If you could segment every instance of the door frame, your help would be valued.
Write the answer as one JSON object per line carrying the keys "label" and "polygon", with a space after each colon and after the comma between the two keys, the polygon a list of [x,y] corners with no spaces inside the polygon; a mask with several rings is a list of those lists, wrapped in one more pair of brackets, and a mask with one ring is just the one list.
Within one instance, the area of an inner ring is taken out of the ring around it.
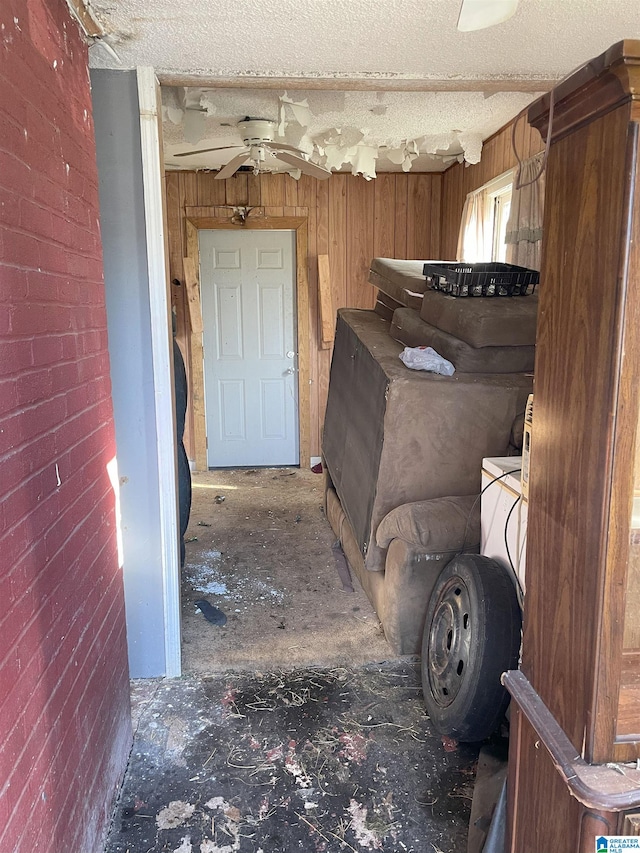
{"label": "door frame", "polygon": [[163,594],[165,677],[181,677],[181,657],[180,563],[179,558],[178,521],[177,444],[175,420],[173,355],[171,335],[168,250],[161,127],[161,102],[160,87],[153,68],[140,67],[136,68],[140,121],[140,136],[151,332],[151,358],[153,367],[158,481],[161,485],[158,493],[161,548],[161,579]]}
{"label": "door frame", "polygon": [[[308,261],[308,218],[304,216],[256,216],[248,218],[243,225],[231,221],[226,210],[226,216],[220,216],[215,208],[186,206],[186,255],[193,263],[198,281],[200,264],[198,230],[293,230],[295,234],[296,256],[296,345],[298,356],[298,403],[299,461],[300,467],[310,467],[310,339]],[[197,471],[208,471],[204,395],[202,332],[191,330],[190,361],[191,395],[193,409],[195,462]]]}

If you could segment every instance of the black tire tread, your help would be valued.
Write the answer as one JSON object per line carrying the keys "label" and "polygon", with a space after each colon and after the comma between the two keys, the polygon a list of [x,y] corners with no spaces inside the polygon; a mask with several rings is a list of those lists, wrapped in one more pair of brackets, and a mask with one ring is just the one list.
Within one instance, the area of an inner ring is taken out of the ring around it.
{"label": "black tire tread", "polygon": [[[521,633],[521,615],[513,582],[503,567],[495,561],[481,555],[465,554],[452,559],[443,570],[435,586],[429,602],[422,645],[422,679],[425,705],[433,726],[441,734],[466,742],[476,742],[488,737],[495,731],[508,705],[508,695],[500,680],[502,672],[517,667]],[[442,587],[454,576],[460,576],[467,586],[470,596],[476,599],[477,611],[473,617],[482,634],[474,651],[475,666],[468,669],[459,692],[450,706],[442,708],[431,694],[427,668],[430,627]]]}

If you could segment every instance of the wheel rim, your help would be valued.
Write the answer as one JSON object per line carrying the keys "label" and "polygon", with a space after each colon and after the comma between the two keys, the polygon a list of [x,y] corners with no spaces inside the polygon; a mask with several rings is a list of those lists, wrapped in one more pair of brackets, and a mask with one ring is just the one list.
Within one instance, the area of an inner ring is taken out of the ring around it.
{"label": "wheel rim", "polygon": [[428,660],[428,673],[430,689],[437,704],[442,707],[448,707],[455,699],[467,674],[471,649],[471,622],[470,603],[468,589],[460,577],[452,577],[442,589],[436,605],[429,633]]}

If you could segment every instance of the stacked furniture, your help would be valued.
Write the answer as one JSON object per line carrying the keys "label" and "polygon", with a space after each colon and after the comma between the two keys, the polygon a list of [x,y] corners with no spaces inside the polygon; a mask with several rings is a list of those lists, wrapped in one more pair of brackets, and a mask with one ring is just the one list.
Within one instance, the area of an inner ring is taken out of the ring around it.
{"label": "stacked furniture", "polygon": [[[426,289],[421,262],[374,259],[370,280],[382,293],[375,311],[345,309],[339,311],[323,437],[327,517],[343,548],[350,565],[375,608],[391,647],[398,654],[419,654],[429,595],[441,570],[454,555],[464,550],[477,551],[479,543],[479,501],[482,458],[519,452],[513,424],[522,416],[531,389],[537,303],[535,297],[459,299]],[[407,369],[398,357],[405,346],[431,345],[455,364],[456,372],[451,377]]]}

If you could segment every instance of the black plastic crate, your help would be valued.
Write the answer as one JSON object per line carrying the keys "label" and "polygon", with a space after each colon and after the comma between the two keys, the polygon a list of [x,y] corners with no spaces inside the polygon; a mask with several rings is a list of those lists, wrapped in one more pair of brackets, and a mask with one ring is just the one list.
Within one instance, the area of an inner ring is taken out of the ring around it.
{"label": "black plastic crate", "polygon": [[424,263],[423,272],[431,288],[456,297],[473,296],[520,296],[532,294],[539,281],[539,272],[516,265],[496,262],[471,264],[460,262],[443,262],[438,264]]}

